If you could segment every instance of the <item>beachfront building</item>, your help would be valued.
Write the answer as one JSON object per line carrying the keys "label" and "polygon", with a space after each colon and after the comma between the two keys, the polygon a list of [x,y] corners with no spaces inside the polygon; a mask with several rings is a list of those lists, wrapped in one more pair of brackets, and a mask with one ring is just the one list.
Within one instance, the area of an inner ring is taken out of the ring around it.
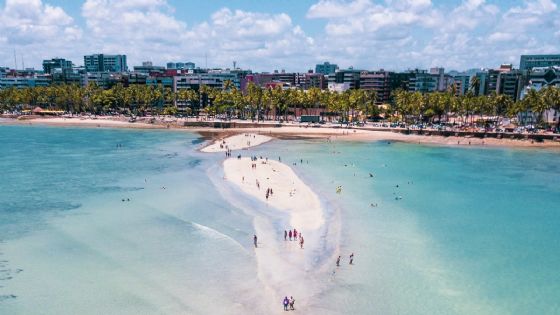
{"label": "beachfront building", "polygon": [[486,90],[488,94],[492,93],[493,92],[497,92],[498,83],[499,75],[501,72],[501,70],[489,69],[488,71],[486,83]]}
{"label": "beachfront building", "polygon": [[533,68],[540,68],[547,67],[560,66],[560,54],[552,54],[548,55],[520,55],[520,70],[529,70]]}
{"label": "beachfront building", "polygon": [[[363,70],[356,70],[352,68],[347,69],[341,69],[334,71],[336,72],[328,74],[328,80],[329,86],[333,86],[334,83],[339,84],[347,83],[350,90],[351,89],[356,89],[360,88],[360,75]],[[331,88],[329,87],[329,91]]]}
{"label": "beachfront building", "polygon": [[96,54],[84,56],[84,64],[86,72],[124,72],[128,70],[127,64],[127,60],[126,55],[116,55]]}
{"label": "beachfront building", "polygon": [[376,104],[380,105],[383,104],[389,103],[391,94],[391,90],[390,81],[391,72],[385,71],[382,69],[379,71],[364,71],[360,73],[360,88],[366,90],[371,90],[376,92]]}
{"label": "beachfront building", "polygon": [[315,73],[326,75],[328,75],[335,72],[335,71],[339,69],[338,65],[334,64],[330,64],[329,62],[325,62],[322,64],[317,64],[315,68]]}
{"label": "beachfront building", "polygon": [[195,63],[191,62],[168,62],[166,66],[168,70],[169,69],[186,70],[191,69],[195,69]]}
{"label": "beachfront building", "polygon": [[27,77],[0,77],[0,89],[15,88],[25,88],[32,87],[49,86],[51,82],[50,77],[42,75],[41,76]]}
{"label": "beachfront building", "polygon": [[53,74],[55,71],[58,72],[72,71],[73,67],[73,65],[71,61],[63,58],[53,58],[49,60],[43,60],[42,65],[44,74]]}
{"label": "beachfront building", "polygon": [[445,74],[445,69],[441,67],[433,67],[435,68],[430,68],[429,73],[431,76],[435,77],[436,81],[436,91],[446,91],[447,87],[452,84],[452,82],[451,77]]}
{"label": "beachfront building", "polygon": [[288,73],[283,70],[279,72],[280,71],[275,70],[274,73],[254,73],[246,74],[244,78],[242,78],[240,87],[245,92],[250,81],[256,85],[264,88],[272,86],[271,83],[282,83],[278,86],[289,87],[295,87],[298,79],[298,73]]}
{"label": "beachfront building", "polygon": [[535,89],[539,90],[542,88],[549,86],[553,86],[560,87],[560,66],[555,67],[541,68],[534,68],[528,73],[529,79],[529,87]]}
{"label": "beachfront building", "polygon": [[465,74],[461,73],[454,76],[453,77],[454,83],[455,96],[465,95],[468,91],[469,90],[470,76],[469,76]]}
{"label": "beachfront building", "polygon": [[307,73],[300,73],[296,74],[296,86],[304,90],[307,90],[311,88],[317,88],[323,90],[327,89],[328,85],[328,80],[326,76],[320,73],[315,73],[309,72]]}
{"label": "beachfront building", "polygon": [[515,101],[519,100],[523,88],[528,84],[528,80],[527,71],[515,69],[508,72],[503,72],[499,74],[497,86],[497,90],[498,94],[504,94],[509,96]]}
{"label": "beachfront building", "polygon": [[[534,90],[539,91],[543,88],[550,86],[560,87],[560,67],[551,67],[532,68],[528,75],[528,85],[523,88],[520,94],[520,99],[523,99],[530,90]],[[542,121],[555,126],[560,118],[560,112],[553,109],[549,109],[542,113],[536,113],[529,110],[518,113],[518,121],[525,125],[534,124],[539,121],[539,115],[542,115]]]}
{"label": "beachfront building", "polygon": [[65,69],[55,68],[50,74],[52,80],[52,84],[80,84],[82,76],[84,73],[83,67],[73,67],[70,69]]}
{"label": "beachfront building", "polygon": [[141,66],[134,66],[133,68],[135,73],[136,72],[147,74],[153,74],[155,73],[162,74],[165,72],[166,68],[162,66],[154,66],[152,62],[150,61],[145,61],[144,63],[143,61]]}
{"label": "beachfront building", "polygon": [[348,82],[340,83],[332,82],[328,82],[328,90],[332,92],[336,92],[341,93],[345,91],[350,89],[350,85]]}
{"label": "beachfront building", "polygon": [[115,85],[120,83],[124,86],[128,86],[129,74],[114,73],[106,72],[88,72],[81,75],[81,86],[86,87],[90,84],[94,84],[103,89],[108,89]]}
{"label": "beachfront building", "polygon": [[0,78],[1,78],[5,77],[7,72],[9,72],[9,68],[5,67],[0,67]]}
{"label": "beachfront building", "polygon": [[408,91],[411,92],[430,93],[437,91],[438,85],[438,75],[434,75],[424,70],[415,69],[411,71],[412,76],[410,77],[408,85]]}
{"label": "beachfront building", "polygon": [[199,90],[201,86],[206,86],[217,89],[221,89],[224,87],[224,83],[228,80],[232,82],[233,85],[239,88],[239,81],[237,76],[235,73],[225,72],[214,72],[202,73],[188,74],[174,77],[173,89],[176,92],[182,89],[188,89]]}

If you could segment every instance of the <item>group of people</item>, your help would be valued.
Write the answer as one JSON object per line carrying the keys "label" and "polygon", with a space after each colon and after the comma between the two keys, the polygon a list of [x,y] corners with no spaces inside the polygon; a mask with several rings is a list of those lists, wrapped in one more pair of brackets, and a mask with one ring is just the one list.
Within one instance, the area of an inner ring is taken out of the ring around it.
{"label": "group of people", "polygon": [[273,191],[272,188],[267,188],[266,195],[266,200],[268,200],[269,196],[273,195]]}
{"label": "group of people", "polygon": [[293,233],[291,229],[289,230],[285,230],[284,233],[284,238],[286,242],[289,238],[290,241],[298,241],[299,239],[300,248],[303,248],[304,240],[303,235],[302,237],[301,231],[298,235],[298,232],[294,227],[293,231]]}
{"label": "group of people", "polygon": [[[252,162],[255,162],[259,159],[255,156],[252,156],[251,159]],[[252,163],[251,166],[252,169],[256,169],[257,165],[257,163]],[[262,159],[262,156],[259,158]]]}
{"label": "group of people", "polygon": [[[295,300],[291,295],[289,300],[287,296],[286,295],[283,301],[284,310],[286,311],[291,310],[295,310],[294,306]],[[289,305],[289,310],[288,308]]]}
{"label": "group of people", "polygon": [[[354,253],[351,253],[350,257],[349,255],[349,264],[352,265],[353,265]],[[338,267],[340,266],[341,256],[338,256],[337,260],[336,261],[336,266]]]}

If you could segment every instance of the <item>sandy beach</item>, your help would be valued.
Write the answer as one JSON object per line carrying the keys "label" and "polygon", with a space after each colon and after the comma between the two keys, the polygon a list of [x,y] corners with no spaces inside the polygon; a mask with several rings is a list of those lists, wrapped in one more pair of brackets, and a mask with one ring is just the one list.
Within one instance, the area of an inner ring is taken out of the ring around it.
{"label": "sandy beach", "polygon": [[257,146],[273,139],[271,137],[255,133],[241,133],[239,134],[223,138],[216,139],[213,143],[201,149],[202,152],[225,152],[229,150],[236,150],[245,149],[253,146]]}
{"label": "sandy beach", "polygon": [[[547,148],[560,149],[560,141],[547,140],[540,142],[526,139],[522,140],[510,139],[506,137],[501,139],[493,138],[458,137],[454,136],[447,137],[432,135],[403,134],[389,129],[385,131],[376,131],[357,128],[350,129],[344,128],[334,128],[334,126],[323,126],[318,129],[296,124],[285,124],[281,127],[237,128],[228,128],[224,129],[203,127],[183,127],[179,121],[160,121],[153,123],[139,121],[132,123],[123,118],[107,117],[100,117],[96,119],[88,118],[38,118],[22,120],[11,119],[2,121],[3,124],[11,124],[28,125],[39,124],[55,126],[70,126],[92,128],[123,128],[156,129],[177,129],[198,132],[202,135],[216,140],[219,149],[219,139],[237,134],[251,133],[281,138],[329,138],[333,140],[350,141],[394,141],[421,144],[469,147],[467,146],[486,147]],[[205,150],[216,150],[209,148]]]}
{"label": "sandy beach", "polygon": [[[324,222],[319,198],[293,171],[289,166],[280,162],[272,160],[260,159],[253,161],[247,157],[239,159],[235,158],[231,158],[224,161],[224,171],[226,180],[234,184],[247,194],[273,207],[286,212],[290,218],[290,225],[301,229],[312,230],[319,228]],[[272,188],[273,194],[266,198],[266,192],[268,188]],[[257,165],[253,168],[250,166]]]}
{"label": "sandy beach", "polygon": [[[266,304],[270,306],[271,314],[281,313],[280,302],[284,296],[294,296],[297,302],[296,307],[300,312],[311,311],[314,298],[319,294],[319,283],[326,278],[332,267],[333,257],[337,252],[326,250],[325,229],[326,224],[319,197],[297,175],[289,166],[280,162],[260,157],[255,161],[248,157],[227,159],[223,162],[225,183],[247,195],[250,199],[257,200],[264,207],[246,211],[254,217],[253,222],[255,233],[258,237],[258,247],[254,248],[257,264],[257,277],[265,288]],[[299,235],[303,237],[305,243],[301,247],[298,238],[284,240],[284,231],[297,229]],[[267,188],[272,189],[272,193],[266,198]],[[337,244],[337,237],[328,240]],[[240,199],[239,194],[229,197]]]}

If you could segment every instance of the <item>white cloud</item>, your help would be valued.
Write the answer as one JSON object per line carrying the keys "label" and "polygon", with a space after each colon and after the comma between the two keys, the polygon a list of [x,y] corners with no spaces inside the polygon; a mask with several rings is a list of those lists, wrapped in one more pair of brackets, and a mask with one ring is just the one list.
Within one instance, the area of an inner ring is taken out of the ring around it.
{"label": "white cloud", "polygon": [[[0,5],[0,64],[12,64],[14,47],[37,67],[42,59],[59,56],[68,58],[82,65],[83,55],[97,52],[127,54],[130,67],[147,59],[159,65],[169,61],[194,61],[202,66],[207,55],[209,66],[229,66],[234,59],[240,66],[267,71],[283,68],[303,71],[318,62],[329,60],[343,67],[399,69],[419,67],[442,66],[461,69],[485,66],[496,66],[503,62],[517,62],[520,53],[557,52],[560,25],[557,0],[520,0],[521,4],[497,6],[492,0],[457,0],[454,5],[442,1],[420,0],[319,0],[310,6],[305,16],[316,25],[323,25],[322,30],[309,35],[305,22],[296,21],[286,13],[252,12],[221,7],[198,23],[191,23],[177,18],[174,8],[165,0],[84,0],[80,16],[70,16],[63,8],[49,4],[49,0],[6,0],[4,5]],[[75,23],[82,18],[84,23]]]}
{"label": "white cloud", "polygon": [[32,61],[39,65],[42,59],[56,55],[63,55],[67,53],[72,42],[81,39],[82,31],[74,23],[74,19],[67,14],[61,7],[52,6],[44,3],[40,0],[7,0],[4,6],[0,8],[0,53],[0,61],[13,60],[13,49],[16,49],[19,61],[18,68],[22,66],[21,62],[23,58],[28,61],[27,65]]}
{"label": "white cloud", "polygon": [[342,1],[338,0],[320,0],[319,2],[311,6],[307,13],[307,18],[336,18],[347,17],[359,14],[364,10],[372,5],[371,1],[367,0]]}
{"label": "white cloud", "polygon": [[[363,6],[358,13],[355,9],[359,1],[336,2],[336,7],[329,1],[320,1],[309,9],[308,17],[326,19],[325,33],[329,42],[340,42],[347,47],[342,49],[319,43],[322,49],[331,51],[330,55],[339,60],[349,59],[365,68],[381,67],[400,69],[418,66],[422,67],[437,66],[455,67],[459,69],[486,66],[495,66],[501,63],[519,59],[519,54],[530,52],[536,53],[555,49],[553,41],[560,33],[557,20],[557,6],[552,0],[525,0],[521,6],[507,7],[500,7],[485,0],[463,0],[453,8],[442,4],[435,4],[428,0],[385,0],[385,2],[360,2]],[[351,12],[351,14],[338,13],[338,15],[318,14],[320,11]]]}

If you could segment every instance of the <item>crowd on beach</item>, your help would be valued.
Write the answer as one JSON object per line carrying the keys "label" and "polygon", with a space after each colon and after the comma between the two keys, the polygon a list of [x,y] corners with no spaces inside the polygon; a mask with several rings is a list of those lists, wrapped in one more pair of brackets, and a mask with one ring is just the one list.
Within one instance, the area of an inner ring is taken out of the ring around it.
{"label": "crowd on beach", "polygon": [[302,248],[303,250],[304,239],[300,231],[298,235],[298,231],[294,228],[293,231],[293,233],[291,229],[289,230],[285,230],[284,233],[284,239],[286,242],[289,238],[289,241],[298,241],[299,239],[300,248]]}

